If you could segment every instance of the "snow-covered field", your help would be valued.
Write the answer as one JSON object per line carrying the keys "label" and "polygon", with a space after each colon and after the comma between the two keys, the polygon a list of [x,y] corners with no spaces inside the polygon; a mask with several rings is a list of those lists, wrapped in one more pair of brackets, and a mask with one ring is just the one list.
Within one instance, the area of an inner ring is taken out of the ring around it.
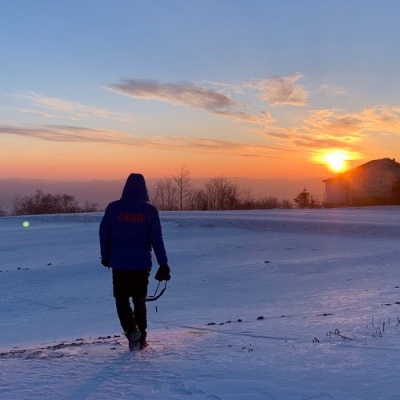
{"label": "snow-covered field", "polygon": [[[314,399],[398,399],[400,395],[400,207],[378,207],[322,210],[283,210],[236,212],[161,213],[166,245],[173,276],[163,297],[156,302],[148,303],[150,348],[133,353],[129,352],[121,335],[111,291],[111,271],[99,264],[98,228],[102,214],[90,214],[0,218],[0,399],[213,399]],[[156,281],[151,278],[150,295],[155,290]]]}

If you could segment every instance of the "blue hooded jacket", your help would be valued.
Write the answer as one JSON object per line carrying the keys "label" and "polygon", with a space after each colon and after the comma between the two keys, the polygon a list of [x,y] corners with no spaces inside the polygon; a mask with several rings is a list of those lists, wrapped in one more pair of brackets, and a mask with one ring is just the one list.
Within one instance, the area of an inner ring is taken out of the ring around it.
{"label": "blue hooded jacket", "polygon": [[109,262],[110,267],[117,269],[134,270],[150,269],[152,265],[152,257],[151,252],[153,248],[159,265],[167,264],[168,261],[162,235],[162,230],[158,210],[150,203],[145,181],[143,175],[132,173],[128,178],[123,190],[121,199],[113,202],[108,205],[100,225],[99,231],[101,254],[102,259]]}

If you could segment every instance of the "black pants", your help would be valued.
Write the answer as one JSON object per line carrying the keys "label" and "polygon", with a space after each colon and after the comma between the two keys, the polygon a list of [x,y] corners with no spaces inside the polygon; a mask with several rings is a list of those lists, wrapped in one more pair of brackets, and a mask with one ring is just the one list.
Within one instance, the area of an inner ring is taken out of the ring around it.
{"label": "black pants", "polygon": [[[113,292],[115,299],[117,311],[121,326],[124,332],[129,336],[132,331],[138,328],[142,335],[141,339],[145,340],[146,336],[147,322],[147,309],[145,300],[147,295],[147,291],[149,280],[150,270],[123,270],[113,269]],[[130,301],[131,297],[134,307],[132,312]]]}

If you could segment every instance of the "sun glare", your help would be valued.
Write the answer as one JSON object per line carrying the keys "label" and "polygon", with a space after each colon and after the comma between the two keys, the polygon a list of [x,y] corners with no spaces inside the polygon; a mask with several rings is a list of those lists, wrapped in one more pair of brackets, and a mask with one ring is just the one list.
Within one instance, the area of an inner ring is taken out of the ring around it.
{"label": "sun glare", "polygon": [[335,172],[341,172],[345,170],[347,166],[347,163],[348,157],[345,152],[341,151],[331,151],[326,153],[323,157],[323,161],[327,164],[330,169]]}

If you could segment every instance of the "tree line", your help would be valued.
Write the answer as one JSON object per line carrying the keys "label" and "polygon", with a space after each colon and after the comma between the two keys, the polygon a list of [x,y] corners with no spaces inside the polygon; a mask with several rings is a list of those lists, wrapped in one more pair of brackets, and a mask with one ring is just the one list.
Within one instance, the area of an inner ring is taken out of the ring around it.
{"label": "tree line", "polygon": [[321,206],[312,199],[311,195],[305,187],[293,201],[287,200],[281,200],[272,196],[266,196],[256,199],[253,196],[251,189],[242,188],[234,181],[225,177],[217,177],[211,178],[206,182],[202,188],[193,187],[189,169],[184,165],[176,174],[169,177],[165,177],[157,181],[155,187],[150,190],[150,200],[159,210],[166,211],[185,211],[231,210],[270,209],[279,208],[283,209],[302,208],[315,208]]}
{"label": "tree line", "polygon": [[[169,177],[165,177],[157,181],[154,187],[149,189],[150,201],[161,211],[193,211],[270,209],[279,208],[283,209],[302,208],[313,208],[317,206],[313,201],[309,192],[304,188],[294,200],[281,200],[272,196],[264,196],[255,200],[251,190],[242,188],[234,181],[225,177],[218,177],[210,178],[201,188],[193,187],[189,169],[184,165],[176,174]],[[74,196],[66,194],[47,194],[38,189],[34,195],[14,198],[13,207],[10,215],[25,215],[94,212],[99,211],[97,203],[86,202],[81,208]],[[0,208],[0,217],[8,214]]]}
{"label": "tree line", "polygon": [[157,181],[155,186],[149,190],[150,200],[159,210],[166,211],[192,211],[225,210],[262,209],[283,208],[292,208],[293,204],[288,200],[281,200],[272,196],[267,196],[257,199],[253,197],[251,189],[246,189],[242,188],[234,181],[225,177],[214,177],[206,181],[203,187],[193,187],[190,176],[190,172],[185,166],[177,174],[169,177],[165,177]]}
{"label": "tree line", "polygon": [[[9,215],[27,215],[50,214],[75,213],[88,212],[94,212],[99,211],[97,203],[86,202],[82,208],[74,196],[66,194],[49,194],[45,193],[41,190],[37,190],[35,194],[22,197],[18,196],[14,198],[12,210]],[[0,206],[0,216],[6,216],[7,214]]]}

